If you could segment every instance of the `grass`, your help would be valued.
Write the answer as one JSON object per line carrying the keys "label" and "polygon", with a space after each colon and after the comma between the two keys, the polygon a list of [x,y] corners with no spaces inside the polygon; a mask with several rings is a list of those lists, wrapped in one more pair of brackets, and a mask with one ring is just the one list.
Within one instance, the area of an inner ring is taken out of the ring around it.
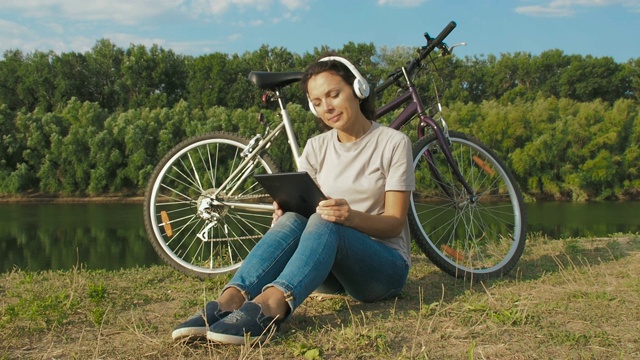
{"label": "grass", "polygon": [[498,280],[475,282],[455,279],[441,272],[423,256],[416,253],[408,284],[399,298],[371,304],[360,303],[347,297],[312,295],[266,344],[249,344],[237,347],[200,343],[173,343],[169,334],[177,323],[191,315],[209,299],[215,298],[228,277],[224,276],[205,281],[187,277],[165,266],[114,271],[87,271],[80,266],[70,271],[25,272],[17,269],[0,275],[0,359],[326,359],[619,359],[640,358],[640,281],[640,236],[636,234],[617,234],[605,239],[589,238],[555,240],[534,234],[529,237],[525,254],[512,274]]}

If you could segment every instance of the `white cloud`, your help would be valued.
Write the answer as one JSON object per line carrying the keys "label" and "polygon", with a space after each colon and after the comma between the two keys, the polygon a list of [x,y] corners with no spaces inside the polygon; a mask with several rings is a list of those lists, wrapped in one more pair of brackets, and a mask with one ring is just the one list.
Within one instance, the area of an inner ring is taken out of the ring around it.
{"label": "white cloud", "polygon": [[0,41],[3,45],[3,49],[20,49],[24,51],[23,44],[24,46],[24,37],[31,38],[33,37],[31,30],[27,27],[14,22],[4,20],[0,18]]}
{"label": "white cloud", "polygon": [[289,10],[306,9],[308,8],[308,0],[280,0],[280,3]]}
{"label": "white cloud", "polygon": [[260,19],[256,19],[252,20],[246,20],[248,21],[243,20],[230,22],[230,24],[234,27],[239,28],[258,27],[264,25],[264,20]]}
{"label": "white cloud", "polygon": [[48,22],[47,24],[46,22],[46,27],[49,29],[54,33],[59,34],[64,34],[65,32],[64,26],[58,23]]}
{"label": "white cloud", "polygon": [[640,0],[554,0],[550,1],[545,1],[545,4],[516,7],[515,12],[521,14],[533,16],[554,17],[563,17],[570,16],[576,13],[578,7],[598,7],[620,5],[628,8],[632,11],[640,11]]}
{"label": "white cloud", "polygon": [[563,17],[572,15],[576,12],[567,7],[539,6],[535,5],[533,6],[527,6],[517,7],[515,10],[516,13],[533,16],[552,17]]}
{"label": "white cloud", "polygon": [[4,34],[8,36],[16,36],[21,35],[25,33],[29,33],[30,29],[27,27],[11,21],[0,19],[0,33]]}
{"label": "white cloud", "polygon": [[10,10],[17,11],[27,18],[56,18],[69,19],[77,21],[96,21],[100,20],[111,21],[123,24],[134,24],[145,19],[154,17],[169,11],[178,9],[183,0],[95,0],[91,1],[79,0],[23,0],[19,1],[5,2],[0,3],[0,10]]}
{"label": "white cloud", "polygon": [[385,6],[406,7],[415,7],[420,5],[426,1],[427,0],[378,0],[377,2],[379,6]]}
{"label": "white cloud", "polygon": [[[233,10],[241,12],[248,10],[256,10],[263,12],[273,7],[273,0],[94,0],[90,1],[82,0],[22,0],[18,1],[0,1],[0,13],[4,10],[11,10],[16,11],[28,18],[56,18],[69,19],[77,21],[112,21],[117,23],[131,25],[136,24],[143,20],[178,11],[187,13],[195,17],[210,15],[218,16]],[[290,11],[308,8],[308,0],[278,0],[283,8]]]}
{"label": "white cloud", "polygon": [[193,0],[185,3],[186,10],[195,15],[221,15],[229,11],[233,8],[242,11],[246,9],[251,9],[263,11],[271,6],[272,0]]}
{"label": "white cloud", "polygon": [[287,13],[283,13],[282,16],[276,17],[274,17],[271,21],[272,24],[277,24],[286,21],[294,23],[302,21],[301,20],[301,19],[297,14],[288,12]]}
{"label": "white cloud", "polygon": [[239,40],[243,37],[242,34],[236,33],[227,37],[228,41],[234,42]]}
{"label": "white cloud", "polygon": [[186,14],[194,18],[205,17],[213,15],[217,17],[232,11],[238,13],[253,11],[264,12],[273,9],[277,12],[309,9],[309,0],[278,0],[281,6],[277,7],[273,4],[273,0],[94,0],[90,1],[82,0],[20,0],[18,1],[0,1],[0,12],[7,12],[12,11],[26,18],[44,18],[55,21],[70,20],[78,22],[93,22],[98,21],[113,22],[126,25],[138,25],[145,20],[165,15],[174,16],[178,13]]}
{"label": "white cloud", "polygon": [[210,29],[209,22],[224,23],[225,29],[262,27],[273,22],[295,22],[300,20],[301,13],[309,9],[311,0],[90,0],[0,0],[0,60],[3,51],[9,49],[20,49],[26,53],[38,50],[52,50],[58,53],[73,51],[82,52],[90,51],[98,39],[105,38],[122,47],[127,47],[131,44],[150,46],[155,44],[172,49],[178,53],[200,53],[223,47],[228,43],[240,41],[242,36],[238,34],[227,35],[225,31],[214,34],[213,39],[208,40],[188,41],[168,38],[158,38],[160,28],[167,22],[174,27],[186,21],[202,24],[202,29]]}

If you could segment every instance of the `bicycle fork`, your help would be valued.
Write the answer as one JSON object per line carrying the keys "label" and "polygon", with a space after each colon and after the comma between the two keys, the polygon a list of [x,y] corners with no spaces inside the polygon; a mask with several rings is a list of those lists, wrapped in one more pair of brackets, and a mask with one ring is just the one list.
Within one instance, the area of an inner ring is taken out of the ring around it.
{"label": "bicycle fork", "polygon": [[[447,126],[441,117],[442,127],[431,117],[425,114],[425,109],[415,87],[407,73],[405,68],[402,68],[409,90],[406,97],[412,98],[413,103],[404,110],[408,113],[415,111],[419,114],[418,133],[419,139],[425,136],[424,130],[427,126],[432,128],[438,140],[440,147],[456,178],[462,185],[467,192],[470,203],[475,204],[478,198],[463,176],[451,152],[450,143]],[[430,170],[438,184],[449,198],[460,208],[465,206],[466,202],[460,203],[455,199],[455,194],[452,194],[446,186],[439,171],[434,164],[433,158],[427,149],[424,154],[428,161]],[[438,98],[438,109],[441,114],[442,107]]]}
{"label": "bicycle fork", "polygon": [[[461,173],[456,160],[455,160],[451,151],[450,142],[444,119],[440,120],[443,122],[443,129],[441,129],[439,124],[432,118],[427,116],[421,116],[418,128],[418,134],[420,138],[425,137],[424,128],[428,127],[432,127],[440,145],[440,149],[445,157],[456,178],[467,192],[469,202],[474,205],[477,201],[478,197],[474,192]],[[464,202],[459,204],[455,196],[446,185],[442,178],[441,173],[435,165],[435,162],[430,150],[426,150],[423,155],[427,160],[430,172],[432,173],[435,181],[447,196],[460,208],[464,207],[468,203]]]}

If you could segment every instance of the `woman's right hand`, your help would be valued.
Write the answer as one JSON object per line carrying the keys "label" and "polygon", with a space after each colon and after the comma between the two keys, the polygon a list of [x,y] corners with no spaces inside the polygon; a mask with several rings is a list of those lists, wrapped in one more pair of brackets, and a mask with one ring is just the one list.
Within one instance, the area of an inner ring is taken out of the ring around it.
{"label": "woman's right hand", "polygon": [[272,222],[271,226],[273,226],[278,219],[284,214],[284,212],[277,203],[277,202],[274,201],[273,204],[274,209],[274,213],[272,215]]}

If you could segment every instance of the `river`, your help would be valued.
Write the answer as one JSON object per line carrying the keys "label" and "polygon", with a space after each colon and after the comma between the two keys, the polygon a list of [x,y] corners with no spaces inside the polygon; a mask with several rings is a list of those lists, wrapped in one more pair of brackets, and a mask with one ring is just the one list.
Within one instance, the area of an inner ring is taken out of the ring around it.
{"label": "river", "polygon": [[[147,239],[143,224],[141,204],[86,204],[29,204],[0,204],[0,271],[5,272],[15,268],[29,270],[70,269],[76,266],[88,269],[115,269],[136,267],[162,263]],[[558,202],[527,203],[528,232],[542,233],[553,239],[589,236],[603,237],[616,233],[640,233],[640,202],[574,203]]]}

